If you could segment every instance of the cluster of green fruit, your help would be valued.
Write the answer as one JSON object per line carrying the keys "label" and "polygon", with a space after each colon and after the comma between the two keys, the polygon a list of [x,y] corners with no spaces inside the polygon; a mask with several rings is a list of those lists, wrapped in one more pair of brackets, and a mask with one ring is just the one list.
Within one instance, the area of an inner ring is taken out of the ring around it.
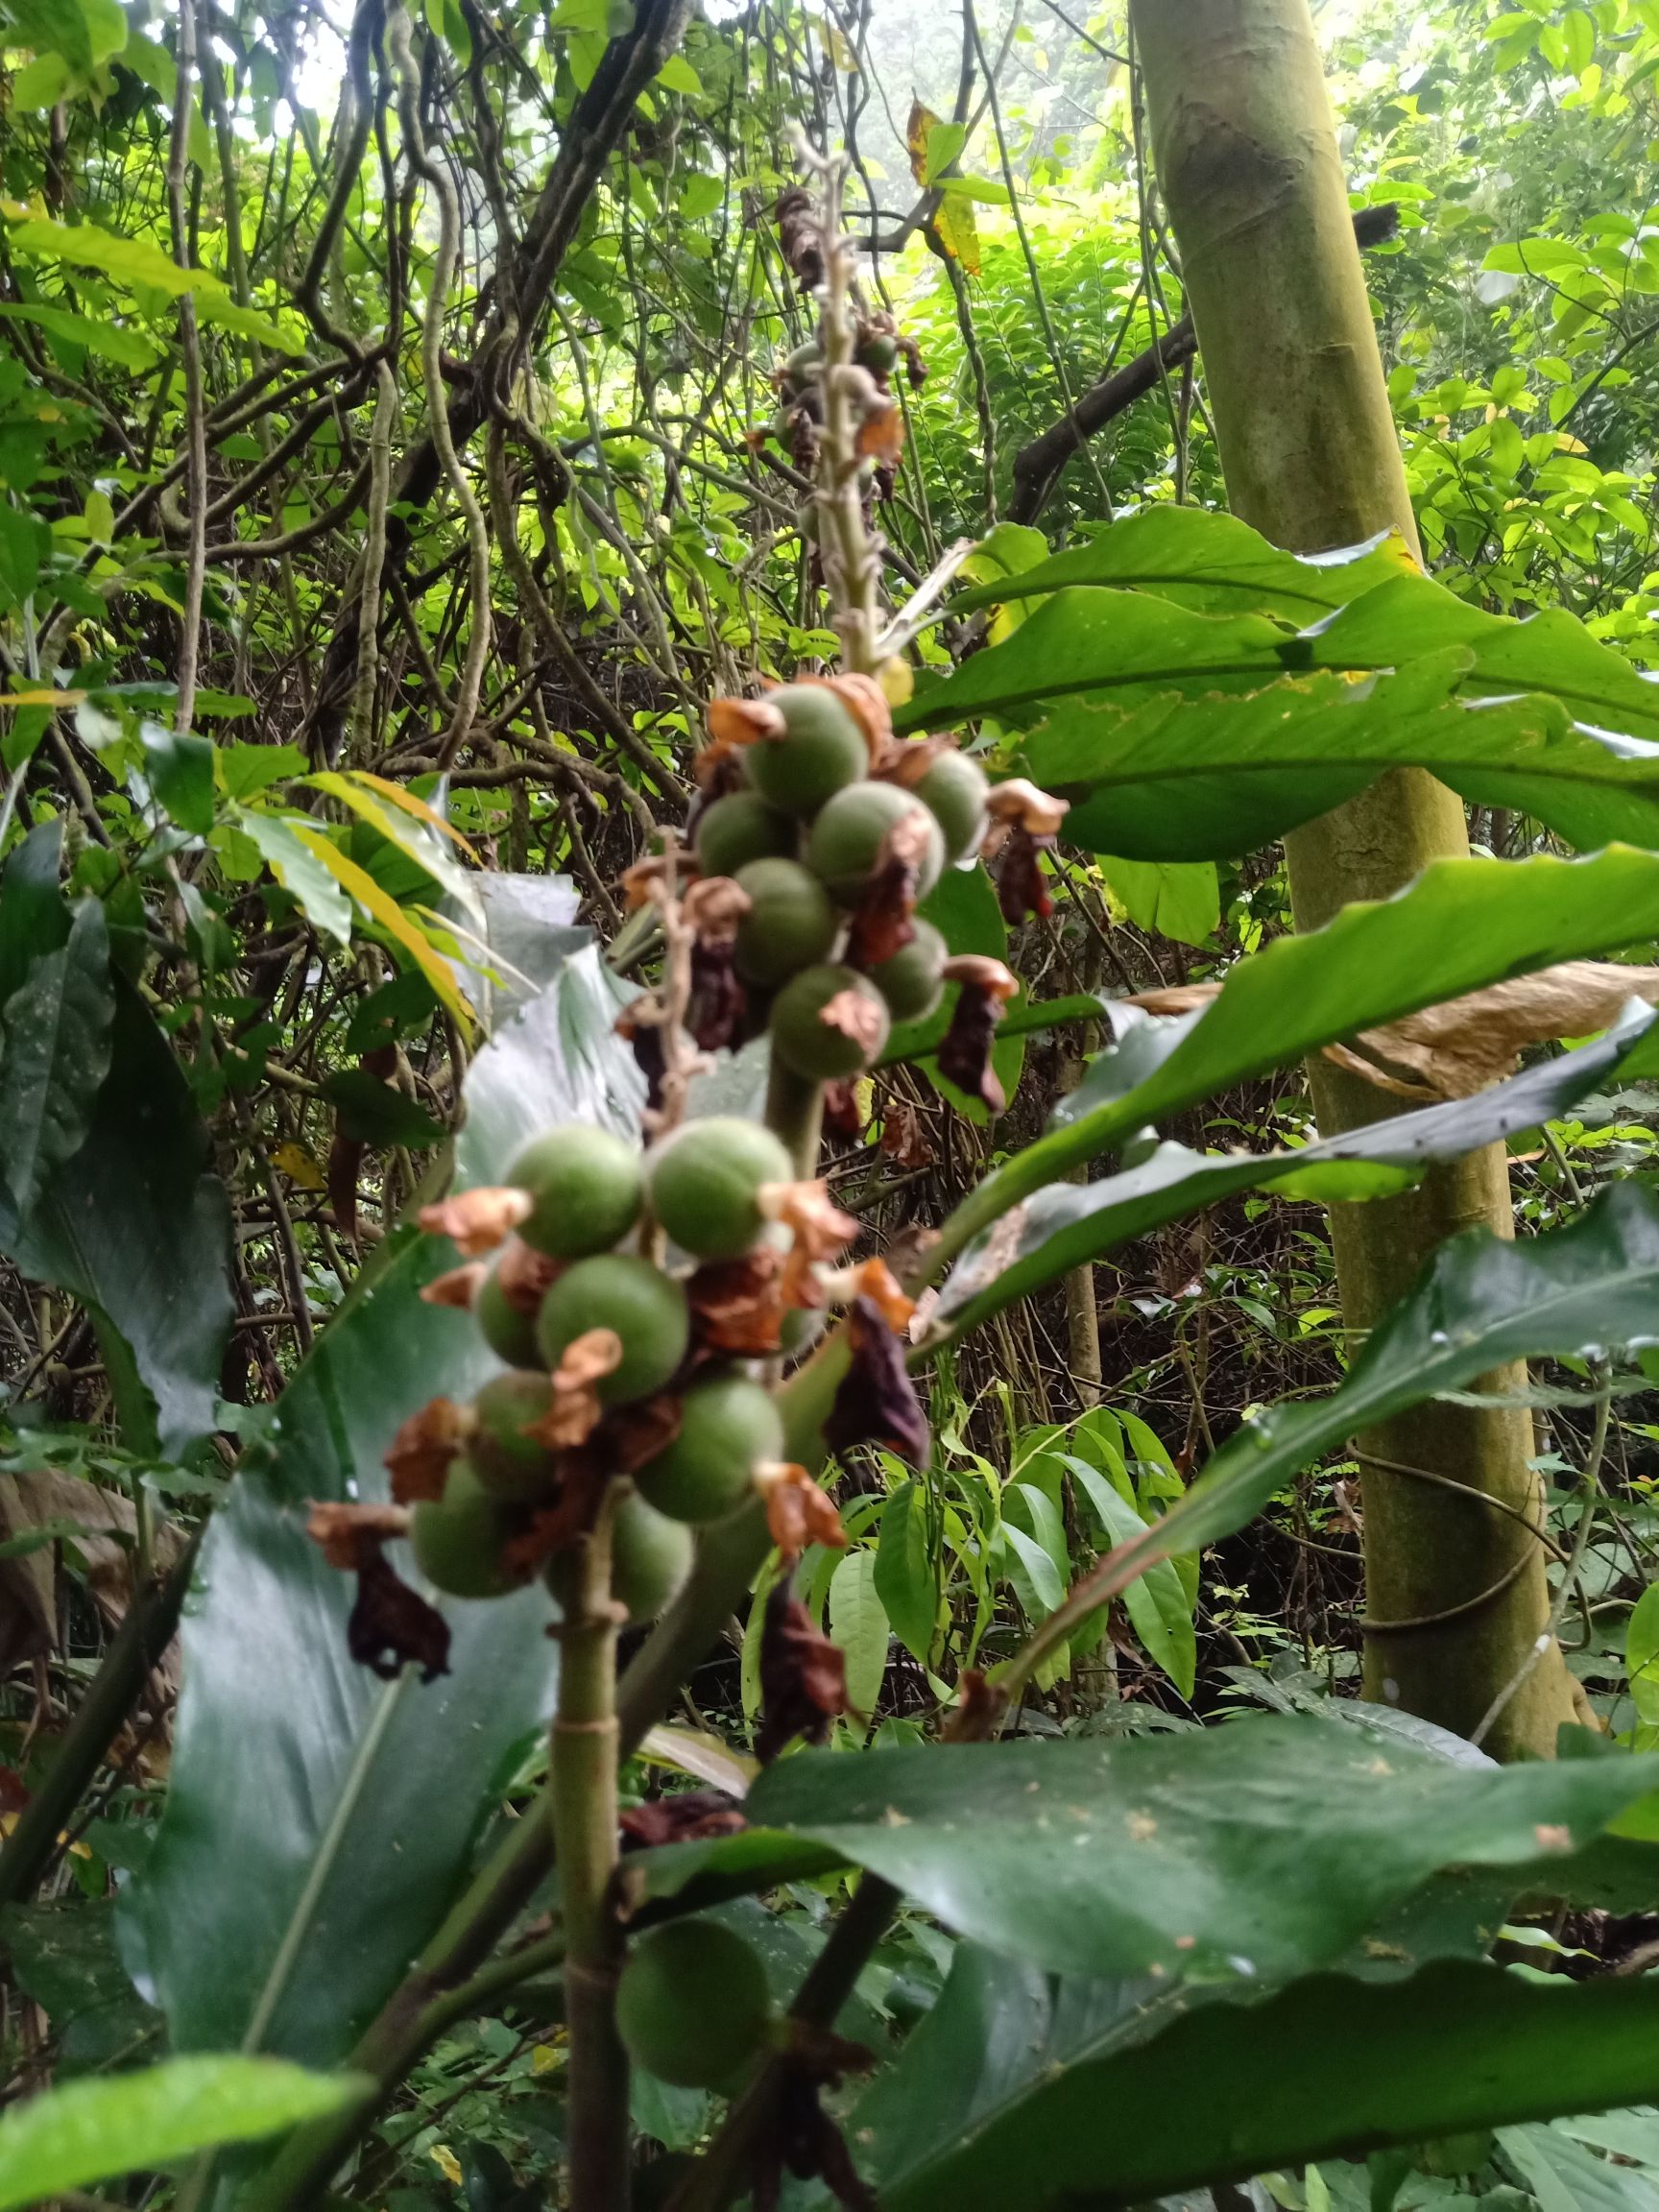
{"label": "cluster of green fruit", "polygon": [[[529,1509],[552,1503],[563,1481],[560,1451],[540,1433],[551,1410],[557,1373],[573,1344],[596,1331],[612,1332],[620,1350],[614,1365],[591,1379],[601,1407],[618,1408],[655,1397],[677,1382],[693,1351],[693,1315],[684,1284],[637,1251],[616,1248],[653,1226],[697,1260],[727,1260],[751,1250],[767,1231],[761,1193],[793,1178],[789,1153],[764,1126],[731,1117],[688,1121],[645,1153],[608,1131],[578,1122],[550,1128],[518,1154],[506,1180],[529,1201],[517,1238],[549,1264],[551,1280],[530,1310],[501,1279],[501,1262],[482,1278],[472,1305],[483,1337],[508,1369],[485,1383],[470,1407],[466,1442],[449,1463],[442,1497],[416,1504],[411,1532],[417,1562],[436,1588],[466,1599],[497,1596],[529,1578],[513,1565],[509,1540]],[[678,1433],[634,1473],[634,1491],[617,1504],[613,1523],[613,1593],[634,1622],[654,1618],[689,1571],[693,1527],[724,1517],[748,1496],[757,1469],[781,1455],[782,1430],[770,1393],[731,1363],[697,1364],[678,1397]]]}
{"label": "cluster of green fruit", "polygon": [[893,1021],[911,1022],[931,1013],[942,993],[948,946],[926,921],[913,921],[909,941],[863,973],[847,961],[844,946],[848,914],[878,890],[896,851],[907,855],[912,898],[926,898],[946,867],[976,852],[985,827],[987,781],[977,765],[951,747],[931,744],[913,781],[871,774],[871,746],[859,720],[829,684],[797,684],[771,690],[758,705],[767,728],[743,747],[744,786],[708,804],[694,825],[694,852],[703,876],[733,878],[750,902],[737,928],[733,959],[739,976],[756,991],[772,994],[768,1019],[775,1052],[799,1074],[813,1080],[840,1080],[858,1074],[881,1055]]}

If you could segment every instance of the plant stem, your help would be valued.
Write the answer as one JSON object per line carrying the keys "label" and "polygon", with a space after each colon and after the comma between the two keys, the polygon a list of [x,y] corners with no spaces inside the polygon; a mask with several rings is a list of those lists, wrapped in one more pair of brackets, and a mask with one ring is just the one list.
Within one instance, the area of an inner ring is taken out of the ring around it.
{"label": "plant stem", "polygon": [[565,1920],[566,2015],[570,2050],[567,2084],[569,2200],[573,2212],[627,2212],[630,2197],[628,2060],[616,2032],[613,2008],[623,1942],[609,1888],[618,1856],[617,1749],[614,1664],[618,1616],[611,1596],[611,1527],[614,1484],[591,1532],[555,1561],[551,1580],[562,1612],[559,1698],[552,1732],[551,1803]]}
{"label": "plant stem", "polygon": [[110,1744],[175,1632],[202,1539],[200,1529],[166,1577],[136,1592],[98,1671],[60,1743],[57,1756],[37,1791],[24,1808],[0,1858],[0,1906],[25,1901],[36,1887],[79,1799],[103,1762]]}
{"label": "plant stem", "polygon": [[817,1173],[822,1122],[823,1090],[821,1083],[797,1074],[774,1052],[771,1062],[764,1117],[767,1127],[784,1143],[794,1160],[797,1175],[807,1180]]}

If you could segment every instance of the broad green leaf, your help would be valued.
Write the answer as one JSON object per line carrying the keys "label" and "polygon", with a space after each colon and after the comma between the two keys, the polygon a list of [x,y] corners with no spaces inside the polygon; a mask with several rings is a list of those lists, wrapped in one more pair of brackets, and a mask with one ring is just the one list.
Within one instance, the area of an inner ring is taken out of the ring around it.
{"label": "broad green leaf", "polygon": [[1070,693],[1092,692],[1134,701],[1158,688],[1190,697],[1261,686],[1281,673],[1318,668],[1371,675],[1453,650],[1469,656],[1462,686],[1477,697],[1537,691],[1560,702],[1576,721],[1650,739],[1659,738],[1659,694],[1622,655],[1596,640],[1576,618],[1561,611],[1544,612],[1524,622],[1485,613],[1423,575],[1406,574],[1381,584],[1294,637],[1260,615],[1200,615],[1143,592],[1072,586],[1046,598],[1007,640],[969,659],[943,684],[928,687],[894,713],[895,728],[948,727],[981,714],[1028,714],[1033,704]]}
{"label": "broad green leaf", "polygon": [[248,808],[238,808],[236,826],[253,843],[278,883],[298,900],[303,912],[315,927],[343,946],[349,943],[351,931],[351,904],[335,875],[306,841],[301,840],[287,820]]}
{"label": "broad green leaf", "polygon": [[[83,1142],[45,1179],[32,1207],[21,1210],[0,1195],[0,1246],[23,1273],[84,1301],[94,1314],[129,1449],[183,1460],[216,1426],[215,1398],[223,1344],[233,1311],[229,1281],[229,1212],[224,1190],[210,1170],[210,1144],[182,1074],[146,1006],[123,980],[113,977],[114,1015],[108,1036],[108,1071],[96,1094]],[[58,824],[35,831],[10,857],[0,888],[0,978],[13,974],[20,947],[68,931],[69,923],[56,893]]]}
{"label": "broad green leaf", "polygon": [[926,133],[926,155],[923,174],[919,180],[925,187],[934,184],[960,154],[968,136],[967,126],[952,122],[937,122],[928,127]]}
{"label": "broad green leaf", "polygon": [[1659,1583],[1648,1583],[1633,1608],[1626,1627],[1625,1663],[1630,1695],[1636,1710],[1638,1724],[1637,1748],[1646,1750],[1659,1743]]}
{"label": "broad green leaf", "polygon": [[145,334],[103,317],[88,316],[60,307],[35,303],[0,302],[0,318],[30,323],[53,338],[83,349],[140,373],[153,367],[160,355],[156,344]]}
{"label": "broad green leaf", "polygon": [[1340,1386],[1322,1400],[1282,1406],[1242,1427],[1216,1452],[1182,1502],[1140,1537],[1114,1551],[1084,1596],[1075,1590],[1067,1607],[1080,1618],[1159,1558],[1199,1549],[1241,1528],[1299,1471],[1359,1431],[1441,1391],[1468,1388],[1484,1373],[1516,1358],[1572,1356],[1611,1347],[1634,1348],[1659,1341],[1659,1198],[1630,1181],[1608,1186],[1577,1221],[1517,1245],[1479,1229],[1442,1243],[1415,1286],[1372,1332]]}
{"label": "broad green leaf", "polygon": [[952,601],[953,614],[1015,598],[1029,598],[1072,586],[1108,586],[1142,590],[1206,613],[1231,612],[1273,613],[1300,624],[1314,620],[1397,573],[1416,571],[1416,565],[1399,538],[1391,536],[1339,554],[1308,559],[1280,550],[1242,521],[1226,514],[1172,504],[1149,507],[1063,553],[1024,568],[1009,582],[980,582]]}
{"label": "broad green leaf", "polygon": [[[1165,1559],[1123,1592],[1124,1606],[1144,1649],[1171,1679],[1185,1699],[1192,1696],[1196,1668],[1196,1639],[1191,1602],[1174,1561]],[[1074,1482],[1085,1495],[1112,1546],[1136,1538],[1147,1524],[1098,1470],[1070,1455],[1066,1459]]]}
{"label": "broad green leaf", "polygon": [[338,1070],[324,1079],[323,1091],[336,1108],[340,1132],[349,1140],[374,1145],[404,1145],[419,1149],[442,1142],[445,1128],[417,1102],[366,1069]]}
{"label": "broad green leaf", "polygon": [[34,514],[12,507],[0,496],[0,607],[19,606],[33,594],[51,549],[51,535],[45,523]]}
{"label": "broad green leaf", "polygon": [[[276,1405],[267,1441],[249,1446],[227,1503],[215,1516],[182,1632],[185,1676],[165,1813],[150,1863],[122,1893],[123,1917],[179,2046],[261,2048],[324,2063],[341,2057],[415,1957],[464,1882],[494,1786],[547,1719],[558,1660],[540,1586],[490,1604],[445,1601],[451,1631],[450,1673],[434,1684],[382,1682],[349,1656],[346,1633],[354,1581],[327,1565],[304,1532],[308,1500],[387,1496],[383,1455],[401,1422],[437,1393],[465,1401],[497,1366],[466,1314],[422,1303],[420,1288],[455,1262],[450,1244],[397,1228]],[[458,1152],[460,1182],[495,1181],[529,1134],[569,1115],[635,1132],[641,1091],[631,1054],[611,1029],[622,995],[589,948],[575,956],[472,1060],[465,1089],[468,1131]]]}
{"label": "broad green leaf", "polygon": [[1562,860],[1544,855],[1500,867],[1479,860],[1438,862],[1392,901],[1347,906],[1321,931],[1281,939],[1233,967],[1213,1003],[1160,1035],[1136,1037],[1117,1054],[1101,1054],[1062,1107],[1066,1121],[987,1178],[950,1218],[935,1257],[938,1264],[1018,1200],[1120,1144],[1133,1131],[1203,1100],[1241,1079],[1287,1064],[1329,1043],[1501,979],[1559,961],[1613,950],[1659,933],[1659,855],[1618,847],[1585,860]]}
{"label": "broad green leaf", "polygon": [[1510,806],[1543,821],[1581,850],[1619,839],[1659,845],[1659,753],[1638,740],[1610,741],[1575,724],[1559,703],[1536,696],[1473,703],[1452,695],[1468,667],[1467,652],[1455,647],[1414,661],[1397,674],[1356,682],[1322,672],[1279,681],[1246,696],[1195,700],[1166,694],[1134,709],[1065,700],[1022,741],[1014,765],[1071,804],[1065,833],[1070,843],[1149,859],[1177,860],[1247,853],[1348,799],[1391,767],[1424,765],[1474,803]]}
{"label": "broad green leaf", "polygon": [[1659,2212],[1659,2190],[1648,2177],[1600,2157],[1557,2128],[1538,2125],[1502,2129],[1497,2140],[1504,2155],[1530,2185],[1541,2212]]}
{"label": "broad green leaf", "polygon": [[828,1604],[829,1634],[845,1655],[848,1701],[855,1716],[874,1716],[885,1674],[889,1634],[889,1623],[876,1586],[877,1552],[871,1548],[856,1548],[842,1555],[830,1582]]}
{"label": "broad green leaf", "polygon": [[189,733],[180,733],[148,721],[142,727],[146,773],[156,800],[177,826],[195,834],[204,834],[213,827],[215,774],[213,742]]}
{"label": "broad green leaf", "polygon": [[1455,1158],[1552,1119],[1626,1064],[1640,1070],[1659,1058],[1652,1015],[1642,1008],[1600,1040],[1536,1066],[1475,1096],[1404,1114],[1293,1151],[1272,1154],[1199,1153],[1167,1142],[1131,1167],[1090,1183],[1053,1182],[1025,1202],[1014,1239],[1003,1225],[987,1231],[970,1247],[942,1286],[935,1316],[960,1333],[1068,1272],[1167,1223],[1244,1189],[1278,1189],[1283,1194],[1330,1201],[1361,1200],[1404,1188],[1431,1161]]}
{"label": "broad green leaf", "polygon": [[[115,1938],[113,1898],[87,1899],[77,1890],[55,1902],[10,1906],[0,1912],[0,1936],[5,1942],[12,1986],[42,2008],[50,2022],[56,2055],[53,2078],[57,2082],[160,2055],[162,2024],[158,2014],[140,1998],[120,1960]],[[88,1839],[104,1840],[104,1824],[97,1823]]]}
{"label": "broad green leaf", "polygon": [[1044,599],[1006,640],[971,657],[941,683],[922,689],[893,712],[896,730],[953,727],[974,717],[1017,711],[1074,692],[1097,691],[1136,699],[1177,688],[1190,692],[1253,689],[1285,672],[1284,650],[1294,642],[1281,626],[1258,614],[1206,615],[1144,592],[1072,588]]}
{"label": "broad green leaf", "polygon": [[805,1752],[763,1770],[745,1799],[748,1835],[636,1858],[649,1893],[661,1896],[730,1863],[755,1877],[767,1829],[784,1832],[786,1860],[806,1842],[880,1875],[956,1932],[1052,1972],[1271,1984],[1333,1964],[1376,1923],[1446,1865],[1513,1868],[1518,1890],[1540,1862],[1540,1828],[1585,1843],[1659,1781],[1659,1759],[1615,1758],[1484,1768],[1462,1767],[1404,1741],[1382,1744],[1369,1734],[1321,1719],[1259,1716],[1183,1734],[877,1749],[861,1757]]}
{"label": "broad green leaf", "polygon": [[13,1207],[27,1214],[55,1171],[77,1151],[86,1136],[97,1094],[108,1073],[114,1005],[103,907],[94,898],[79,903],[65,944],[36,958],[22,986],[4,1003],[4,1047],[0,1054],[0,1171]]}
{"label": "broad green leaf", "polygon": [[91,223],[70,225],[32,214],[12,224],[7,241],[12,253],[56,258],[75,267],[95,269],[128,285],[139,285],[176,299],[186,292],[224,292],[224,288],[206,269],[182,268],[150,238],[121,236]]}
{"label": "broad green leaf", "polygon": [[151,2068],[105,2079],[77,2080],[12,2106],[0,2122],[0,2208],[24,2207],[89,2184],[176,2163],[210,2146],[253,2141],[307,2120],[323,2117],[362,2092],[362,2077],[319,2075],[279,2059],[201,2056],[173,2058]]}
{"label": "broad green leaf", "polygon": [[894,1491],[882,1512],[875,1573],[875,1590],[895,1634],[920,1665],[928,1664],[938,1610],[938,1593],[928,1548],[926,1493],[918,1482],[910,1479]]}
{"label": "broad green leaf", "polygon": [[1490,1965],[1444,1961],[1403,1981],[1312,1978],[1254,2006],[1202,2001],[1183,2016],[1143,1989],[1118,1995],[1097,1985],[1054,1984],[965,1945],[939,2004],[913,2035],[899,2062],[855,2106],[847,2128],[862,2174],[877,2186],[884,2212],[1041,2212],[1069,2203],[1118,2209],[1370,2146],[1403,2145],[1502,2124],[1648,2100],[1659,2056],[1659,1988],[1642,1979],[1539,1986]]}
{"label": "broad green leaf", "polygon": [[1215,867],[1210,862],[1142,860],[1114,856],[1101,858],[1097,869],[1113,899],[1138,926],[1196,947],[1204,945],[1219,924],[1219,890]]}

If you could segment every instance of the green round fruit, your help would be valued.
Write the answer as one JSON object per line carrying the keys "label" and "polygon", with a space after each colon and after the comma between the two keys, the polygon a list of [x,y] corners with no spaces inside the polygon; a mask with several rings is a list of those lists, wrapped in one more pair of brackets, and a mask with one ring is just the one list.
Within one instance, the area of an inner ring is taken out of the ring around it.
{"label": "green round fruit", "polygon": [[[891,1024],[886,1006],[877,987],[854,970],[841,965],[822,965],[803,971],[775,998],[770,1014],[773,1045],[786,1063],[799,1073],[812,1079],[833,1081],[855,1075],[874,1063],[885,1046]],[[830,1000],[849,992],[865,1013],[854,1034],[820,1019]]]}
{"label": "green round fruit", "polygon": [[794,1166],[787,1149],[763,1124],[733,1117],[712,1117],[685,1123],[647,1157],[647,1171],[651,1203],[657,1220],[680,1248],[703,1259],[727,1259],[750,1250],[765,1226],[757,1196],[764,1186],[795,1180]]}
{"label": "green round fruit", "polygon": [[763,798],[793,815],[810,818],[835,793],[868,773],[870,752],[860,726],[839,697],[824,685],[801,685],[781,687],[767,694],[764,703],[777,709],[785,721],[782,736],[759,738],[746,747],[744,757],[750,783]]}
{"label": "green round fruit", "polygon": [[974,761],[954,749],[942,753],[914,787],[916,795],[927,805],[942,829],[947,858],[953,864],[976,848],[983,830],[988,783],[983,772]]}
{"label": "green round fruit", "polygon": [[698,817],[695,839],[696,859],[704,877],[733,877],[748,863],[767,857],[794,855],[798,835],[794,821],[752,791],[736,791],[713,802]]}
{"label": "green round fruit", "polygon": [[738,923],[733,957],[738,972],[751,981],[772,987],[830,952],[840,925],[831,900],[817,877],[796,860],[778,857],[753,860],[738,871],[735,879],[751,900],[751,909]]}
{"label": "green round fruit", "polygon": [[639,1152],[617,1135],[586,1123],[565,1123],[545,1131],[519,1153],[509,1170],[507,1182],[529,1192],[536,1210],[517,1229],[524,1242],[552,1257],[573,1259],[608,1250],[634,1226],[642,1201]]}
{"label": "green round fruit", "polygon": [[502,1289],[496,1270],[492,1268],[481,1284],[473,1305],[474,1315],[488,1347],[513,1368],[534,1367],[540,1358],[536,1337],[536,1313],[526,1313],[509,1300]]}
{"label": "green round fruit", "polygon": [[423,1575],[442,1593],[465,1599],[486,1599],[504,1595],[529,1578],[527,1573],[512,1574],[502,1570],[500,1555],[505,1527],[501,1508],[465,1455],[451,1459],[442,1501],[424,1501],[414,1506],[410,1533],[416,1564]]}
{"label": "green round fruit", "polygon": [[811,380],[823,367],[823,356],[820,345],[815,340],[805,342],[791,352],[783,363],[781,374],[797,384]]}
{"label": "green round fruit", "polygon": [[557,1482],[557,1457],[547,1447],[525,1434],[524,1430],[546,1415],[552,1400],[547,1375],[542,1370],[515,1370],[487,1381],[472,1403],[477,1427],[469,1446],[469,1456],[481,1481],[496,1499],[525,1503],[545,1495]]}
{"label": "green round fruit", "polygon": [[944,837],[929,810],[914,794],[891,782],[862,781],[840,791],[825,805],[814,822],[805,848],[806,863],[837,899],[854,902],[881,864],[885,842],[895,829],[911,817],[919,817],[926,831],[917,864],[917,897],[924,897],[938,881],[945,860]]}
{"label": "green round fruit", "polygon": [[639,1494],[661,1512],[679,1522],[705,1523],[724,1518],[749,1496],[756,1466],[781,1457],[783,1439],[781,1422],[772,1396],[759,1384],[737,1373],[723,1373],[698,1382],[684,1395],[680,1431],[674,1441],[635,1474]]}
{"label": "green round fruit", "polygon": [[772,2009],[765,1970],[757,1953],[737,1935],[715,1921],[690,1917],[649,1930],[633,1944],[616,1990],[616,2024],[621,2038],[634,2061],[661,2080],[685,2087],[720,2088],[730,2083],[766,2040]]}
{"label": "green round fruit", "polygon": [[617,1506],[612,1524],[612,1594],[625,1609],[630,1625],[640,1625],[656,1619],[684,1585],[691,1567],[695,1546],[688,1527],[655,1509],[639,1496],[630,1495]]}
{"label": "green round fruit", "polygon": [[919,919],[914,922],[915,937],[893,956],[870,969],[870,978],[880,992],[895,1022],[921,1020],[936,1007],[943,990],[942,967],[950,952],[944,937],[930,925]]}
{"label": "green round fruit", "polygon": [[615,1332],[624,1349],[619,1366],[595,1383],[598,1395],[605,1404],[621,1404],[652,1394],[667,1382],[685,1358],[689,1333],[688,1308],[682,1287],[645,1260],[626,1255],[603,1254],[584,1261],[565,1270],[546,1292],[538,1320],[538,1343],[546,1367],[556,1369],[569,1344],[588,1332],[603,1328]]}
{"label": "green round fruit", "polygon": [[869,336],[858,349],[855,357],[859,365],[878,374],[889,374],[897,365],[899,357],[899,346],[896,338],[892,334],[878,332]]}

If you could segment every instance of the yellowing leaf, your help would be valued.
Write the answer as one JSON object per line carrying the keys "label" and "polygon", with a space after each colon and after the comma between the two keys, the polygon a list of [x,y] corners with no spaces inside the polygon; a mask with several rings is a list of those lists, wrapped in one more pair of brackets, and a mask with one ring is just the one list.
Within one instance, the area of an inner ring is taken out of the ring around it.
{"label": "yellowing leaf", "polygon": [[89,694],[83,691],[37,687],[10,693],[0,693],[0,705],[8,708],[39,707],[54,709],[75,707],[84,703]]}
{"label": "yellowing leaf", "polygon": [[[938,171],[950,166],[960,144],[951,151],[951,133],[959,127],[947,125],[919,100],[914,102],[906,125],[906,144],[913,175],[919,186],[938,183]],[[982,265],[973,199],[948,193],[928,226],[929,233],[950,259],[956,260],[968,275],[977,275]]]}
{"label": "yellowing leaf", "polygon": [[477,855],[466,838],[423,800],[403,785],[367,771],[350,772],[353,780],[379,792],[393,804],[433,828],[454,842],[469,857],[476,859]]}
{"label": "yellowing leaf", "polygon": [[441,2144],[430,2146],[429,2156],[451,2184],[458,2187],[464,2183],[464,2173],[459,2161],[447,2146]]}
{"label": "yellowing leaf", "polygon": [[472,1015],[448,965],[436,951],[425,935],[371,876],[318,831],[291,819],[285,827],[315,855],[363,910],[408,951],[443,1004],[466,1029],[471,1026]]}
{"label": "yellowing leaf", "polygon": [[341,801],[393,846],[419,866],[462,905],[476,914],[477,896],[475,883],[442,846],[435,848],[430,838],[412,829],[406,815],[413,814],[424,830],[424,817],[417,808],[390,811],[371,783],[389,793],[397,788],[378,779],[324,771],[305,779],[311,785]]}
{"label": "yellowing leaf", "polygon": [[542,2077],[559,2070],[563,2063],[563,2053],[553,2045],[541,2044],[531,2047],[531,2071],[533,2077]]}
{"label": "yellowing leaf", "polygon": [[272,1155],[273,1164],[298,1188],[308,1190],[322,1190],[325,1186],[325,1176],[321,1166],[306,1146],[297,1141],[289,1141],[275,1149]]}

